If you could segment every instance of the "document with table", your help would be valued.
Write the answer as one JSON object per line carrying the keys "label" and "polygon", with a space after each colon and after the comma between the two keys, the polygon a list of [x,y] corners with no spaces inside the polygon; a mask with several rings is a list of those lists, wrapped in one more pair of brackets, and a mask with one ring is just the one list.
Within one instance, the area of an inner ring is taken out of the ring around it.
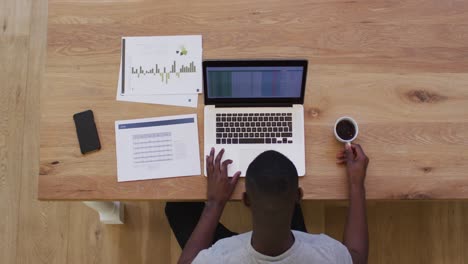
{"label": "document with table", "polygon": [[199,154],[197,119],[196,113],[189,115],[184,115],[116,121],[115,126],[116,139],[117,173],[119,182],[173,177],[199,175],[201,174]]}

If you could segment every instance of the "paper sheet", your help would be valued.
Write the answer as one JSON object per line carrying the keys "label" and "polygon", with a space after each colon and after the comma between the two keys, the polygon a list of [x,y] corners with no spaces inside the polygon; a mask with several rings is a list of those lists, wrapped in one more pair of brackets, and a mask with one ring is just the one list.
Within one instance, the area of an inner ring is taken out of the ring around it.
{"label": "paper sheet", "polygon": [[124,37],[122,40],[122,54],[121,63],[123,68],[121,72],[122,78],[122,82],[121,93],[126,95],[169,94],[181,94],[202,93],[202,39],[201,35],[191,36],[185,36],[180,36],[133,37]]}
{"label": "paper sheet", "polygon": [[194,113],[190,115],[185,115],[115,121],[116,140],[117,172],[119,182],[173,177],[197,175],[201,174],[199,155],[199,148],[197,122],[197,117]]}
{"label": "paper sheet", "polygon": [[121,84],[121,69],[119,72],[119,77],[118,81],[117,90],[116,100],[121,101],[133,102],[155,104],[181,106],[197,108],[198,104],[198,94],[195,93],[191,94],[173,94],[167,95],[169,94],[153,95],[131,95],[124,94],[126,95],[120,93],[121,89],[120,90]]}

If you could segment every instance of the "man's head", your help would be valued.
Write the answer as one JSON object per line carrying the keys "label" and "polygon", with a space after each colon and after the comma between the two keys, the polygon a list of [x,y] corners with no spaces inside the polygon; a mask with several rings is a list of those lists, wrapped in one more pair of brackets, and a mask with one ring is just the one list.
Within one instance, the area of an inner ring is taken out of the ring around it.
{"label": "man's head", "polygon": [[254,159],[247,169],[245,182],[246,188],[246,193],[244,193],[244,202],[247,206],[251,207],[254,214],[256,213],[264,215],[268,214],[287,215],[292,214],[295,203],[299,201],[302,197],[302,192],[298,185],[298,174],[294,165],[287,157],[280,153],[275,151],[265,151]]}

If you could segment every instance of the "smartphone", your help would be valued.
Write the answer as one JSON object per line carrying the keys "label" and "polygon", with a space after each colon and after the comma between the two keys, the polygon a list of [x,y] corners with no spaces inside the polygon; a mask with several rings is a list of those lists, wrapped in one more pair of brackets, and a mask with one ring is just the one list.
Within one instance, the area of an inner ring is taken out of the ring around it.
{"label": "smartphone", "polygon": [[84,154],[95,151],[100,150],[101,146],[96,126],[93,113],[90,109],[86,111],[74,114],[73,117],[75,124],[78,139],[80,147],[81,153]]}

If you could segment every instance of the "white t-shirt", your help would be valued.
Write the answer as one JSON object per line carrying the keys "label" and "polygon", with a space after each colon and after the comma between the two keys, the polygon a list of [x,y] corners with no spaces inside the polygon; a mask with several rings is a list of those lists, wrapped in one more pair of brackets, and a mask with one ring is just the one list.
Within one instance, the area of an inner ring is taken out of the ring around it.
{"label": "white t-shirt", "polygon": [[324,234],[315,235],[293,230],[295,241],[291,248],[282,254],[274,257],[264,255],[256,251],[251,245],[251,239],[252,231],[220,240],[211,247],[200,252],[192,263],[194,264],[203,263],[244,263],[248,264],[252,263],[286,263],[291,264],[300,263],[341,264],[352,264],[352,260],[349,252],[343,244],[336,240]]}

